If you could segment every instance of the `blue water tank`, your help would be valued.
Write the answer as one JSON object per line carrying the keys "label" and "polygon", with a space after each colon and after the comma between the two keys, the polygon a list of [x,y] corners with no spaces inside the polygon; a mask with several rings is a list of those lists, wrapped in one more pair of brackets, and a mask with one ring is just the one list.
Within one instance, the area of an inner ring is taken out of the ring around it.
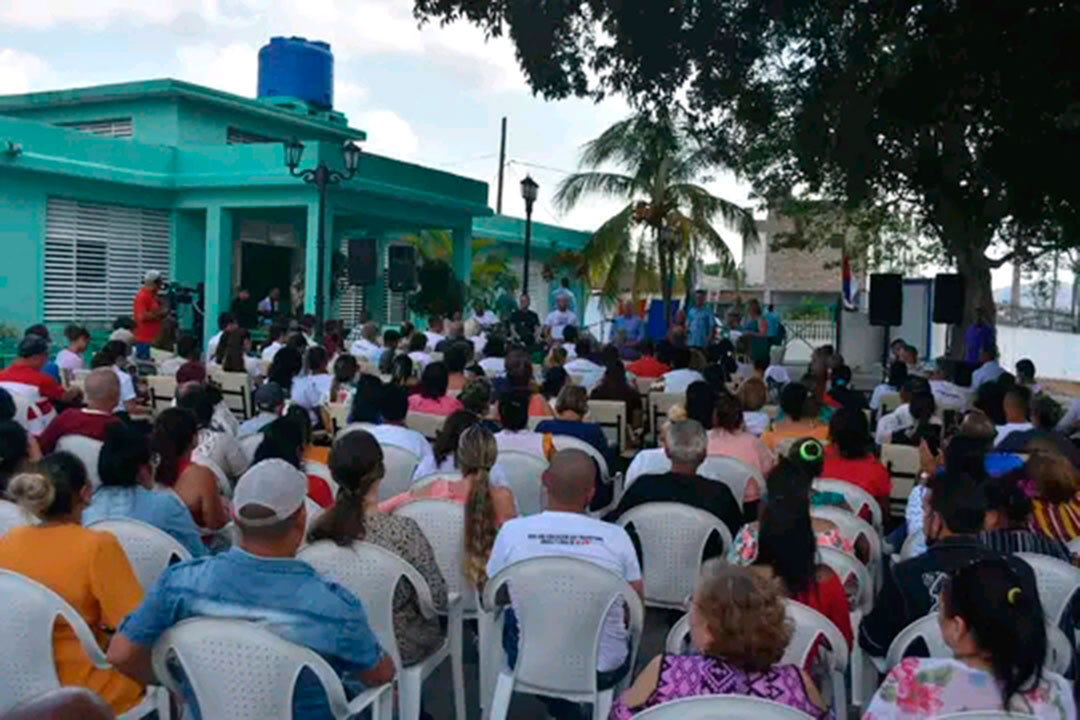
{"label": "blue water tank", "polygon": [[318,108],[330,110],[333,106],[333,56],[328,43],[320,41],[312,41],[299,37],[272,37],[269,43],[263,46],[259,52],[258,86],[257,93],[259,98],[288,97],[301,99]]}

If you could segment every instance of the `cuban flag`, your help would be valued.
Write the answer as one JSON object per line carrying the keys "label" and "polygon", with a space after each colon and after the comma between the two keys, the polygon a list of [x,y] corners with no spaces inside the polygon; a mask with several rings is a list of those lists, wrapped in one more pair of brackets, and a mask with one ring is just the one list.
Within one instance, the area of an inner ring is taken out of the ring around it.
{"label": "cuban flag", "polygon": [[842,261],[842,298],[844,311],[855,311],[858,309],[857,288],[856,283],[851,270],[850,262],[848,256],[844,255]]}

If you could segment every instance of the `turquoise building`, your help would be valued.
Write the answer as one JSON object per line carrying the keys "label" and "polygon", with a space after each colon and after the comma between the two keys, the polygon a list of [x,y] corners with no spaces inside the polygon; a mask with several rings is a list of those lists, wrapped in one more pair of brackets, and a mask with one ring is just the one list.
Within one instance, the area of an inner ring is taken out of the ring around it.
{"label": "turquoise building", "polygon": [[[454,274],[468,283],[473,235],[490,237],[507,248],[514,271],[520,274],[525,221],[492,214],[487,183],[365,152],[354,177],[330,189],[325,224],[328,251],[317,253],[318,191],[290,174],[284,162],[283,140],[298,137],[305,145],[301,169],[325,160],[332,168],[342,169],[342,143],[352,140],[363,146],[364,131],[349,127],[343,114],[289,98],[250,99],[175,80],[165,79],[0,97],[0,244],[7,259],[0,265],[0,323],[19,329],[38,321],[57,327],[74,320],[92,326],[108,326],[117,315],[131,314],[132,300],[146,269],[161,270],[169,281],[188,286],[205,283],[205,335],[215,333],[217,312],[228,308],[237,289],[248,288],[257,298],[271,287],[280,287],[286,302],[293,296],[309,310],[315,306],[317,268],[322,262],[328,314],[354,324],[364,309],[378,322],[394,324],[405,319],[404,295],[390,292],[386,280],[388,248],[423,230],[441,230],[452,235]],[[381,271],[367,290],[342,286],[337,302],[330,303],[331,257],[353,237],[375,238]],[[540,276],[544,262],[552,253],[583,248],[589,234],[534,222],[529,284],[537,311],[546,311],[549,284]],[[180,324],[190,326],[189,307]]]}

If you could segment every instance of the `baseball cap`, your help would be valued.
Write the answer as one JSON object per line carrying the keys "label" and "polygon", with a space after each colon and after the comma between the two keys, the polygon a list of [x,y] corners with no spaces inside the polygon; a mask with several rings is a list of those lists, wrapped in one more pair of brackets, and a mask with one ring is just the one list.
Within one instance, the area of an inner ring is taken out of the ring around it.
{"label": "baseball cap", "polygon": [[285,393],[279,384],[273,381],[269,381],[262,384],[255,392],[253,398],[253,402],[257,409],[266,410],[274,410],[285,401]]}
{"label": "baseball cap", "polygon": [[[233,503],[236,520],[242,526],[258,527],[272,525],[288,518],[304,505],[307,492],[307,479],[301,472],[284,460],[274,458],[261,461],[253,465],[240,477],[233,494]],[[269,511],[271,515],[248,519],[245,515],[245,509],[259,509],[261,515]]]}
{"label": "baseball cap", "polygon": [[131,346],[134,342],[134,334],[129,330],[122,328],[112,331],[109,337],[109,341],[120,341],[125,343],[125,345]]}
{"label": "baseball cap", "polygon": [[147,270],[144,276],[144,282],[155,282],[161,279],[162,275],[160,271],[154,270]]}
{"label": "baseball cap", "polygon": [[17,347],[17,353],[19,357],[26,358],[49,353],[49,342],[39,335],[31,334],[24,337],[19,343]]}

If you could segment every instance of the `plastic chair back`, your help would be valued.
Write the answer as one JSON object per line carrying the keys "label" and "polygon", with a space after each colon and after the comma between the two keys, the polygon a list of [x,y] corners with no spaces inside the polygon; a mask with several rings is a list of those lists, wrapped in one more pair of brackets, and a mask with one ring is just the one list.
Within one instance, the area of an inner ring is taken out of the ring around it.
{"label": "plastic chair back", "polygon": [[810,653],[814,648],[819,637],[824,637],[829,646],[830,666],[833,671],[843,673],[847,667],[850,649],[843,635],[832,621],[815,609],[791,599],[784,599],[787,617],[792,621],[794,632],[781,662],[795,664],[801,667],[805,667]]}
{"label": "plastic chair back", "polygon": [[457,471],[437,471],[418,478],[412,483],[412,488],[417,489],[431,484],[440,480],[445,480],[448,482],[460,481],[463,477],[461,473]]}
{"label": "plastic chair back", "polygon": [[727,485],[731,490],[741,510],[742,509],[746,488],[751,478],[757,480],[759,488],[764,489],[765,483],[763,476],[757,469],[735,458],[725,456],[713,455],[707,457],[698,468],[697,473],[703,477],[719,481]]}
{"label": "plastic chair back", "polygon": [[496,465],[501,468],[505,475],[520,515],[532,515],[542,511],[545,503],[542,475],[550,465],[545,458],[526,452],[504,450],[499,452]]}
{"label": "plastic chair back", "polygon": [[14,503],[4,500],[0,500],[0,537],[9,530],[16,527],[32,524],[37,524],[37,519],[25,512]]}
{"label": "plastic chair back", "polygon": [[658,433],[666,418],[669,410],[675,405],[685,404],[685,393],[649,392],[648,397],[648,407],[650,423],[654,442],[658,441]]}
{"label": "plastic chair back", "polygon": [[665,645],[665,652],[672,654],[691,654],[695,652],[692,645],[690,633],[689,618],[689,613],[682,616],[672,627],[666,636]]}
{"label": "plastic chair back", "polygon": [[383,501],[409,489],[412,485],[413,474],[420,461],[419,457],[409,449],[387,443],[379,443],[383,453],[383,461],[385,469],[385,474],[380,484],[378,495],[379,501]]}
{"label": "plastic chair back", "polygon": [[826,565],[835,572],[848,592],[848,599],[852,610],[860,610],[865,614],[870,611],[873,601],[873,582],[869,571],[865,565],[852,555],[830,547],[818,546],[817,550],[820,563]]}
{"label": "plastic chair back", "polygon": [[494,609],[499,590],[509,584],[520,629],[519,653],[513,674],[515,685],[521,685],[524,692],[536,691],[548,695],[595,695],[598,650],[608,611],[622,603],[629,608],[630,666],[634,667],[644,620],[644,609],[638,594],[620,577],[588,561],[569,557],[544,557],[521,561],[508,566],[488,581],[483,592],[483,607]]}
{"label": "plastic chair back", "polygon": [[600,469],[601,477],[604,482],[607,482],[610,477],[609,469],[606,460],[603,455],[599,452],[591,445],[575,437],[565,435],[553,434],[552,439],[555,450],[576,449],[586,453],[595,461]]}
{"label": "plastic chair back", "polygon": [[240,419],[244,420],[250,417],[252,408],[250,378],[246,372],[227,372],[219,370],[211,370],[212,379],[220,385],[221,392],[228,408]]}
{"label": "plastic chair back", "polygon": [[588,403],[590,419],[602,427],[609,444],[616,449],[620,455],[626,447],[625,437],[626,433],[626,425],[628,421],[626,402],[619,400],[594,400],[590,399]]}
{"label": "plastic chair back", "polygon": [[305,497],[304,502],[306,516],[305,523],[305,537],[310,532],[318,518],[325,511],[322,507],[309,497]]}
{"label": "plastic chair back", "polygon": [[409,428],[421,433],[430,441],[434,440],[445,423],[446,416],[427,413],[409,411],[406,416],[405,424]]}
{"label": "plastic chair back", "polygon": [[869,508],[871,515],[871,525],[880,531],[883,520],[880,506],[876,499],[863,489],[852,483],[843,480],[820,478],[813,482],[813,488],[818,491],[840,493],[853,513],[858,517],[863,507]]}
{"label": "plastic chair back", "polygon": [[1041,602],[1045,616],[1055,626],[1060,625],[1063,616],[1080,587],[1080,570],[1072,565],[1046,555],[1030,553],[1016,553],[1015,556],[1023,560],[1033,569]]}
{"label": "plastic chair back", "polygon": [[787,705],[755,697],[735,695],[711,695],[687,698],[666,702],[635,714],[635,720],[745,720],[749,718],[756,720],[807,720],[810,716]]}
{"label": "plastic chair back", "polygon": [[149,389],[151,409],[155,415],[165,409],[170,407],[175,397],[177,384],[175,376],[161,375],[152,375],[145,378]]}
{"label": "plastic chair back", "polygon": [[191,554],[174,538],[161,530],[146,523],[130,519],[109,519],[92,523],[89,527],[94,530],[108,532],[115,536],[123,549],[142,588],[148,590],[168,566],[174,563],[191,559]]}
{"label": "plastic chair back", "polygon": [[937,716],[937,720],[1038,720],[1037,716],[1026,714],[1020,714],[1003,711],[988,711],[968,711],[946,714]]}
{"label": "plastic chair back", "polygon": [[849,540],[854,544],[859,538],[865,538],[869,544],[870,550],[868,565],[873,566],[880,562],[881,552],[881,537],[877,530],[870,524],[848,511],[838,507],[821,506],[811,508],[811,517],[828,520],[834,523],[842,537]]}
{"label": "plastic chair back", "polygon": [[264,435],[262,432],[245,436],[237,441],[248,459],[249,463],[253,463],[256,451],[264,439]]}
{"label": "plastic chair back", "polygon": [[646,605],[682,609],[686,597],[692,593],[699,574],[704,550],[710,536],[715,532],[720,536],[725,554],[732,541],[729,529],[713,514],[681,503],[653,502],[634,507],[622,515],[617,522],[622,527],[633,525],[641,545],[643,575],[645,580]]}
{"label": "plastic chair back", "polygon": [[1067,545],[1070,554],[1075,555],[1080,555],[1080,537],[1077,537],[1068,542]]}
{"label": "plastic chair back", "polygon": [[326,404],[326,409],[331,421],[331,431],[334,435],[348,424],[348,416],[349,408],[346,403],[336,402]]}
{"label": "plastic chair back", "polygon": [[93,634],[82,617],[62,597],[43,585],[18,573],[0,569],[0,597],[4,598],[4,612],[0,614],[0,636],[4,637],[4,652],[0,653],[0,713],[5,712],[19,703],[60,687],[53,651],[53,629],[57,618],[63,618],[72,629],[91,662],[98,668],[107,668],[108,664]]}
{"label": "plastic chair back", "polygon": [[92,490],[95,490],[101,486],[101,481],[98,468],[98,462],[104,442],[84,436],[72,434],[61,437],[56,444],[56,450],[68,452],[79,458],[84,464]]}
{"label": "plastic chair back", "polygon": [[885,393],[880,397],[879,406],[879,416],[883,416],[892,412],[903,403],[898,392],[893,392],[891,393]]}
{"label": "plastic chair back", "polygon": [[184,620],[166,631],[154,645],[152,658],[155,674],[173,693],[181,693],[182,684],[172,671],[175,662],[179,664],[204,718],[228,718],[232,720],[257,720],[292,717],[292,699],[297,678],[305,668],[313,674],[324,688],[333,717],[342,720],[351,714],[340,679],[331,666],[313,651],[291,643],[252,622],[203,617]]}
{"label": "plastic chair back", "polygon": [[417,523],[431,546],[438,566],[446,581],[448,593],[459,593],[462,597],[462,607],[466,614],[475,614],[478,606],[477,589],[465,580],[464,571],[464,506],[458,503],[442,499],[423,499],[409,502],[396,509],[394,514],[410,518]]}
{"label": "plastic chair back", "polygon": [[415,589],[421,611],[425,617],[434,617],[434,608],[429,586],[417,570],[392,552],[372,543],[358,542],[349,547],[341,547],[326,539],[304,547],[296,557],[309,564],[320,574],[344,587],[360,600],[366,612],[370,626],[381,646],[392,658],[397,668],[403,667],[394,632],[394,594],[400,579],[407,579]]}

